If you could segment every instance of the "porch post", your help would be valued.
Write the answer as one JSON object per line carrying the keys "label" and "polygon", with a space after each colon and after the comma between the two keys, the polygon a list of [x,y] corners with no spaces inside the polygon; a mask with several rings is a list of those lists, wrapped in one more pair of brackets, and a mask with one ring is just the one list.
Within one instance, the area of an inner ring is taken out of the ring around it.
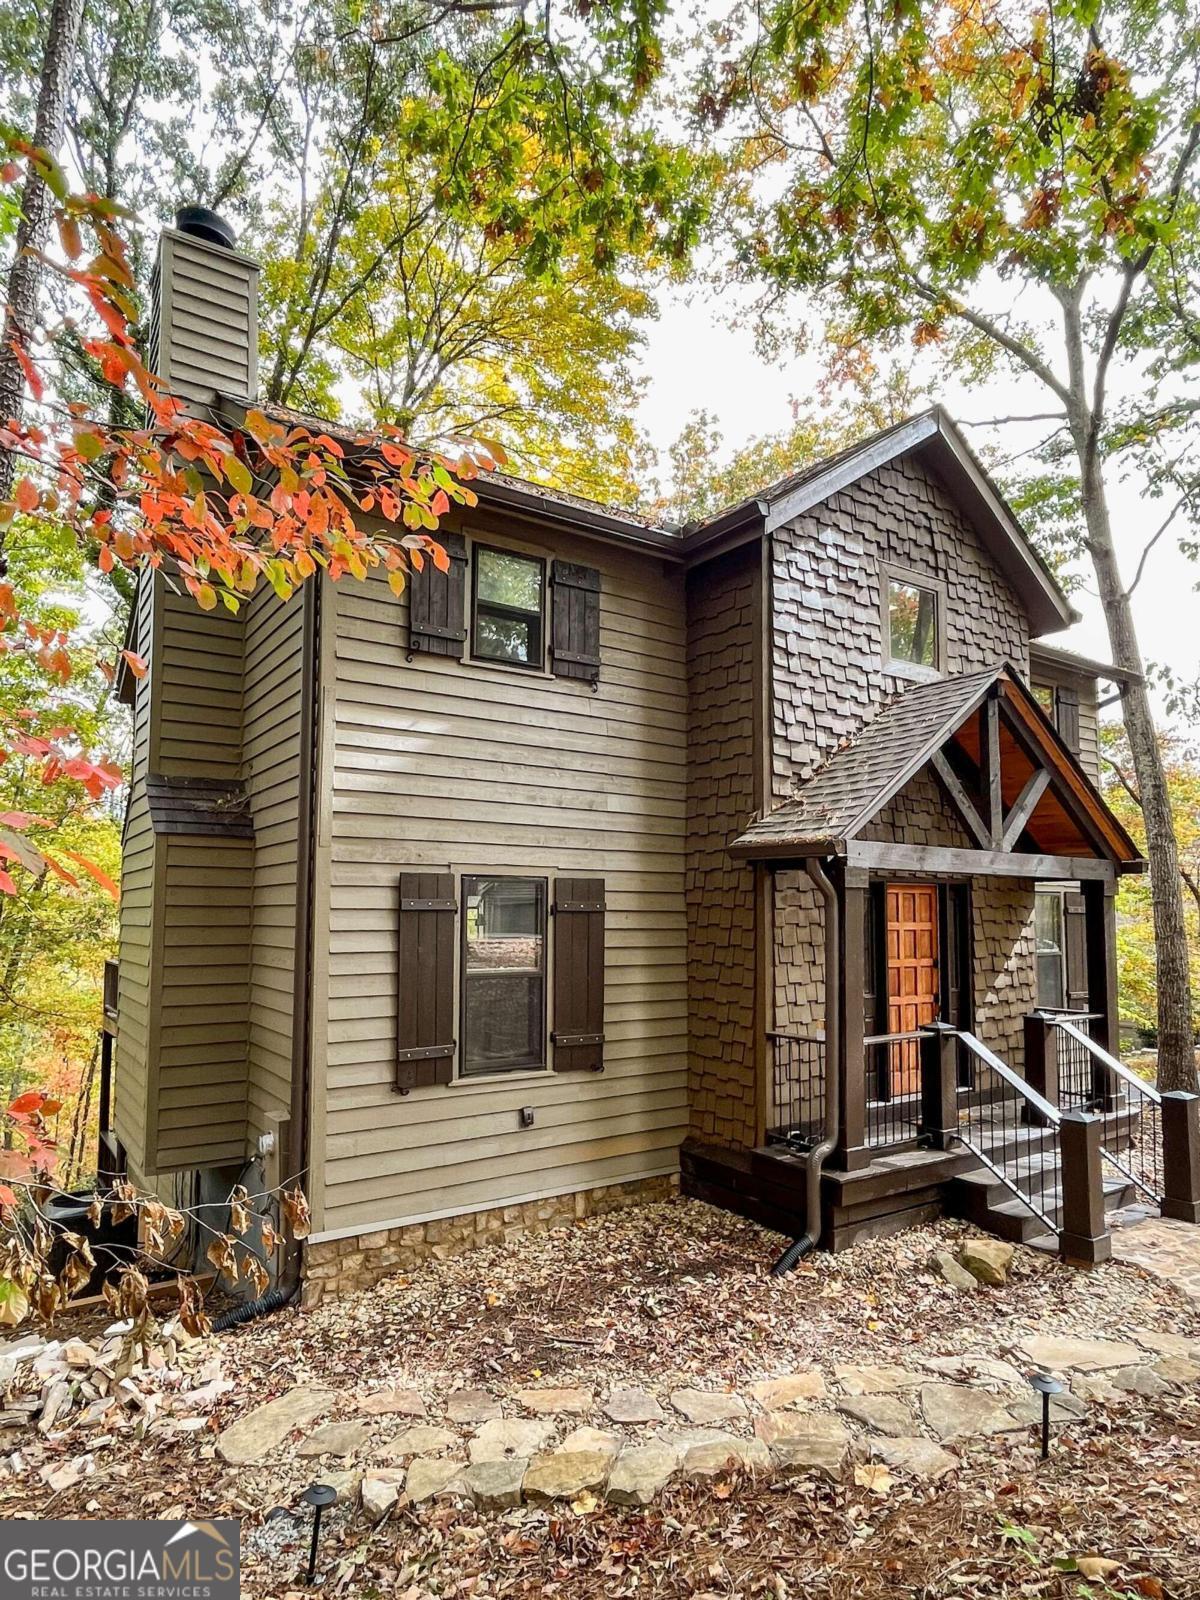
{"label": "porch post", "polygon": [[[1024,1016],[1024,1031],[1025,1077],[1031,1088],[1056,1108],[1059,1104],[1057,1037],[1053,1024],[1046,1016],[1036,1012]],[[1025,1122],[1036,1125],[1043,1125],[1043,1117],[1033,1106],[1026,1105],[1023,1114]]]}
{"label": "porch post", "polygon": [[951,1150],[958,1138],[958,1030],[949,1023],[935,1022],[921,1028],[921,1132],[929,1141],[932,1148],[941,1151]]}
{"label": "porch post", "polygon": [[1169,1091],[1162,1094],[1161,1111],[1164,1192],[1160,1207],[1163,1216],[1192,1223],[1200,1223],[1200,1096],[1180,1091]]}
{"label": "porch post", "polygon": [[1060,1137],[1062,1198],[1060,1252],[1069,1263],[1092,1265],[1112,1258],[1111,1236],[1107,1228],[1103,1194],[1102,1117],[1081,1111],[1065,1113],[1059,1127]]}
{"label": "porch post", "polygon": [[859,1170],[870,1163],[871,1155],[866,1143],[866,1112],[864,1030],[864,1008],[867,904],[869,876],[865,870],[845,867],[839,873],[835,884],[841,900],[839,971],[826,976],[826,983],[837,983],[840,1002],[840,1041],[827,1041],[826,1048],[838,1048],[840,1088],[839,1093],[840,1128],[838,1144],[832,1164],[844,1170]]}
{"label": "porch post", "polygon": [[[1110,880],[1085,880],[1081,885],[1084,902],[1088,1010],[1097,1015],[1091,1025],[1093,1038],[1108,1053],[1119,1058],[1120,1051],[1115,909],[1116,883]],[[1118,1085],[1110,1081],[1111,1075],[1101,1064],[1092,1060],[1093,1088],[1096,1100],[1107,1110],[1116,1109]]]}

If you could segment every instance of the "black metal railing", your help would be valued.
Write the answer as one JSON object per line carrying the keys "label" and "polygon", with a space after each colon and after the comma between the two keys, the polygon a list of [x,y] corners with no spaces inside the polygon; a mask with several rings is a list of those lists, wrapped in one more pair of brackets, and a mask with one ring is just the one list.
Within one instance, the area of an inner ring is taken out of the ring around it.
{"label": "black metal railing", "polygon": [[983,1165],[1053,1233],[1060,1233],[1061,1175],[1059,1147],[1060,1112],[969,1031],[960,1031],[958,1036],[973,1060],[970,1082],[958,1091],[958,1137]]}
{"label": "black metal railing", "polygon": [[824,1122],[825,1073],[825,1047],[823,1035],[776,1031],[768,1034],[772,1075],[772,1124],[768,1131],[769,1142],[786,1144],[800,1150],[810,1149],[821,1139]]}
{"label": "black metal railing", "polygon": [[1161,1094],[1156,1088],[1142,1079],[1090,1037],[1077,1016],[1058,1014],[1050,1019],[1061,1042],[1059,1051],[1060,1095],[1064,1105],[1069,1105],[1061,1077],[1064,1045],[1085,1061],[1088,1079],[1095,1085],[1108,1088],[1106,1093],[1097,1092],[1090,1104],[1103,1103],[1107,1109],[1101,1151],[1106,1160],[1157,1206],[1165,1193]]}
{"label": "black metal railing", "polygon": [[865,1122],[866,1144],[873,1148],[899,1146],[915,1141],[919,1138],[922,1103],[922,1070],[921,1033],[911,1032],[875,1035],[864,1038],[864,1076],[867,1100]]}
{"label": "black metal railing", "polygon": [[1044,1012],[1055,1025],[1060,1021],[1071,1023],[1071,1029],[1055,1027],[1057,1068],[1058,1104],[1061,1110],[1090,1109],[1102,1106],[1106,1098],[1106,1085],[1103,1072],[1098,1070],[1087,1044],[1094,1022],[1099,1019],[1095,1012]]}

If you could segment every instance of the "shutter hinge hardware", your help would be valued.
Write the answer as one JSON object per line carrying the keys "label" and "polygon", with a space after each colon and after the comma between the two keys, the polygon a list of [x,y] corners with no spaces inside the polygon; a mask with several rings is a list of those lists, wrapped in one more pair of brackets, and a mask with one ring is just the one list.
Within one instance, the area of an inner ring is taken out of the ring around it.
{"label": "shutter hinge hardware", "polygon": [[404,911],[442,911],[446,910],[457,911],[457,901],[453,899],[437,899],[401,898],[400,909]]}
{"label": "shutter hinge hardware", "polygon": [[605,1033],[567,1034],[551,1032],[551,1040],[557,1047],[566,1048],[605,1043]]}

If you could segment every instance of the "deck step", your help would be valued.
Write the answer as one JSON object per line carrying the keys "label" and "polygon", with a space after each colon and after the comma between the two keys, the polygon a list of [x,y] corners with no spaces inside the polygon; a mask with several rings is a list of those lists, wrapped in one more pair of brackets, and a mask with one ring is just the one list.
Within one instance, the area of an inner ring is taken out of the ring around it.
{"label": "deck step", "polygon": [[[1057,1165],[1046,1168],[1044,1186],[1032,1191],[1033,1199],[1044,1216],[1039,1216],[1030,1203],[1014,1195],[1004,1182],[988,1169],[981,1167],[953,1179],[948,1187],[950,1203],[956,1214],[1011,1242],[1032,1243],[1046,1234],[1046,1218],[1057,1229],[1060,1225],[1063,1200],[1060,1171]],[[1135,1187],[1121,1176],[1104,1179],[1103,1190],[1106,1213],[1118,1210],[1130,1203]],[[1041,1169],[1030,1162],[1017,1162],[1013,1173],[1018,1183]]]}

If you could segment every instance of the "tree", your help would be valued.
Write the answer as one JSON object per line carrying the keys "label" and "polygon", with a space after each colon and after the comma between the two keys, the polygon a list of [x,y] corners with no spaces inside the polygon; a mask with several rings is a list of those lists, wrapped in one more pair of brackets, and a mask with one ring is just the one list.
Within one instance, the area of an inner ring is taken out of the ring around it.
{"label": "tree", "polygon": [[[1160,735],[1159,741],[1171,797],[1178,849],[1180,878],[1184,890],[1195,1025],[1200,1026],[1200,917],[1200,765],[1184,740],[1177,735]],[[1134,876],[1122,880],[1118,901],[1118,947],[1122,1017],[1146,1033],[1154,1032],[1156,1024],[1156,996],[1152,894],[1146,879]],[[1119,724],[1106,724],[1101,731],[1105,798],[1139,845],[1145,847],[1145,826],[1128,739]]]}
{"label": "tree", "polygon": [[[49,187],[48,176],[39,162],[30,162],[26,170],[12,260],[9,268],[0,343],[0,421],[20,416],[25,388],[17,347],[31,339],[38,320],[40,272],[38,253],[47,241],[53,217],[54,198]],[[62,141],[68,89],[84,0],[53,0],[42,57],[33,134],[34,147],[56,153]],[[10,452],[0,451],[0,502],[7,499],[12,489],[15,464]],[[0,551],[3,544],[3,531],[0,527]]]}
{"label": "tree", "polygon": [[[522,475],[610,502],[630,503],[637,497],[645,449],[633,419],[641,386],[632,362],[642,339],[639,325],[654,309],[649,294],[614,273],[598,271],[577,249],[552,277],[532,278],[524,271],[520,248],[510,240],[490,241],[482,230],[450,221],[425,225],[405,238],[369,293],[355,298],[329,330],[335,368],[350,378],[371,420],[396,424],[410,437],[485,436],[500,441]],[[342,257],[351,259],[387,232],[402,230],[396,214],[414,205],[410,173],[390,175],[387,188],[360,220]],[[268,255],[264,291],[271,298],[277,275]]]}
{"label": "tree", "polygon": [[871,368],[861,371],[857,396],[812,411],[793,403],[793,423],[789,429],[749,440],[727,458],[722,433],[714,418],[704,410],[694,412],[668,451],[671,468],[671,492],[655,500],[649,508],[668,521],[681,524],[711,516],[871,434],[899,422],[918,408],[924,399],[905,370],[897,366],[882,377]]}
{"label": "tree", "polygon": [[[1200,48],[1189,0],[1118,0],[1102,9],[1090,0],[1034,11],[1011,0],[973,0],[936,8],[831,0],[799,8],[782,0],[767,7],[751,42],[715,56],[699,88],[699,113],[711,125],[744,118],[739,165],[730,175],[742,213],[739,260],[748,275],[817,297],[829,314],[835,361],[858,349],[911,340],[982,384],[1001,366],[1018,373],[1042,395],[1037,411],[1055,426],[1082,542],[1095,574],[1116,664],[1143,674],[1128,585],[1116,559],[1108,493],[1110,474],[1140,451],[1155,491],[1174,488],[1179,510],[1196,509],[1195,472],[1188,467],[1200,405],[1183,382],[1200,360]],[[1196,1087],[1187,945],[1170,795],[1148,694],[1139,677],[1125,698],[1125,718],[1146,827],[1156,946],[1160,1080],[1164,1087]]]}

